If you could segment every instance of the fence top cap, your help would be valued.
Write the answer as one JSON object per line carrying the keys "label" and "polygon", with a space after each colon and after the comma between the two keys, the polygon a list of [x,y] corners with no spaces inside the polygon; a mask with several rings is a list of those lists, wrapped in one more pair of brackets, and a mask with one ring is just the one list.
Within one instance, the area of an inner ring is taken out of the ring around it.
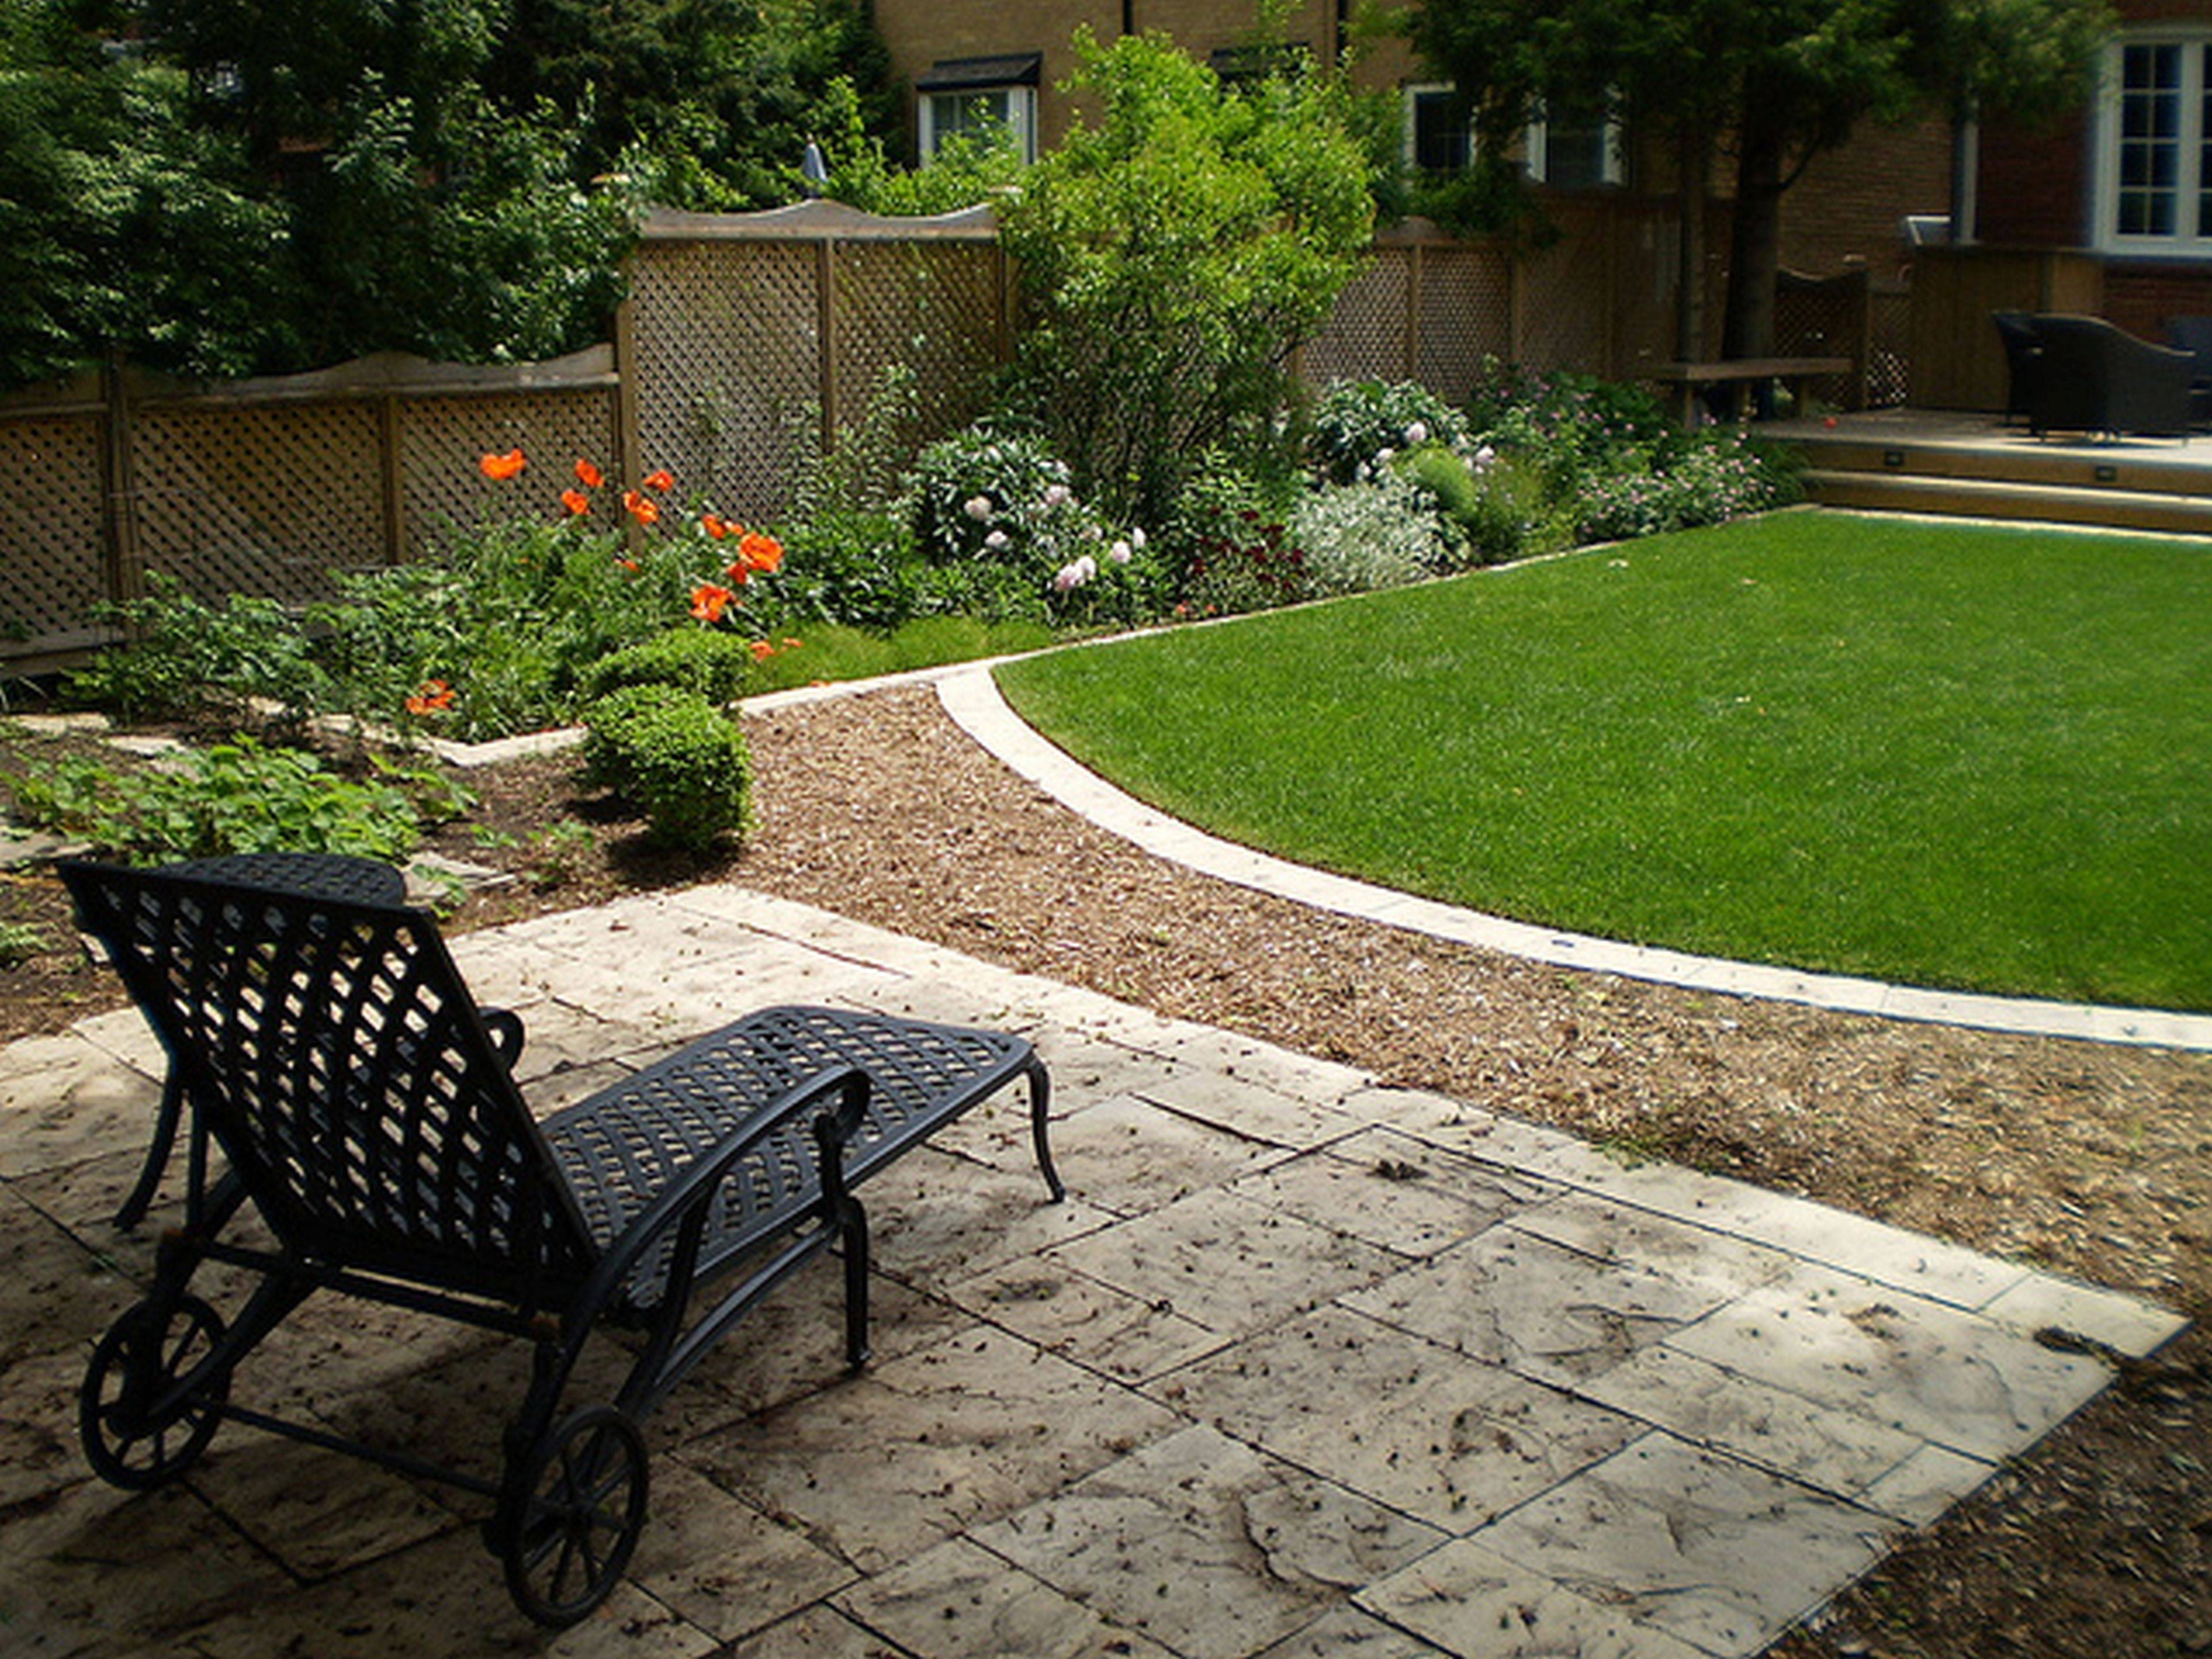
{"label": "fence top cap", "polygon": [[645,216],[640,233],[644,241],[824,240],[988,239],[996,234],[995,212],[988,202],[951,213],[929,216],[900,217],[871,215],[842,203],[821,198],[758,212],[728,214],[695,213],[655,209]]}

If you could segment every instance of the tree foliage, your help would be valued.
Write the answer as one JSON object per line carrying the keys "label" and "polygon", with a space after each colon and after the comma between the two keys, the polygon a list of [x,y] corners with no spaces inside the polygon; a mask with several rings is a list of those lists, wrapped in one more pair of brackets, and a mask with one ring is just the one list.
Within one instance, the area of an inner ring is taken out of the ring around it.
{"label": "tree foliage", "polygon": [[1328,314],[1372,227],[1365,155],[1347,122],[1341,85],[1305,67],[1234,87],[1158,36],[1127,36],[1103,50],[1085,34],[1077,88],[1097,112],[1034,167],[1001,214],[1003,240],[1018,263],[1029,325],[1018,367],[1021,386],[1056,452],[1074,467],[1076,488],[1122,522],[1159,521],[1173,503],[1183,471],[1210,447],[1263,444],[1285,391],[1283,370],[1295,342]]}
{"label": "tree foliage", "polygon": [[[705,210],[766,206],[792,199],[805,139],[824,118],[886,119],[882,53],[856,0],[9,0],[0,24],[0,384],[23,384],[121,350],[137,362],[202,377],[293,371],[387,348],[469,362],[550,357],[603,338],[620,289],[619,263],[641,202]],[[860,78],[842,105],[830,93],[838,75]]]}

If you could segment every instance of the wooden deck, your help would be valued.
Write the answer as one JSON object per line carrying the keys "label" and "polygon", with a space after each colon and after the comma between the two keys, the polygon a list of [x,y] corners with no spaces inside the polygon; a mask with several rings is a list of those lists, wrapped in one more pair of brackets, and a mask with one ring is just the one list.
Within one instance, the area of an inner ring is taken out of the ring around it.
{"label": "wooden deck", "polygon": [[2035,437],[2020,428],[2006,428],[1993,415],[1899,409],[1762,424],[1760,435],[1798,443],[1806,453],[1808,496],[1824,505],[2212,536],[2212,434],[2185,440],[2143,438],[2088,441],[2072,436]]}

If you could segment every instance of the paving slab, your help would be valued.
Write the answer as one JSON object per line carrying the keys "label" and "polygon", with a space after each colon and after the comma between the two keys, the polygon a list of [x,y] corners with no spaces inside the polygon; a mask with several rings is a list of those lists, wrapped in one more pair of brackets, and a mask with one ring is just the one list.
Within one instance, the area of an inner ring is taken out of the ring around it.
{"label": "paving slab", "polygon": [[976,1541],[1089,1607],[1192,1659],[1248,1659],[1343,1601],[1352,1590],[1433,1549],[1443,1539],[1436,1531],[1261,1455],[1212,1429],[1194,1425],[1128,1455],[1061,1492],[978,1531]]}
{"label": "paving slab", "polygon": [[1656,1431],[1474,1534],[1472,1541],[1588,1597],[1611,1601],[1637,1619],[1711,1655],[1754,1654],[1879,1559],[1887,1527],[1864,1510]]}
{"label": "paving slab", "polygon": [[[133,1498],[91,1480],[73,1443],[83,1356],[149,1270],[158,1229],[178,1213],[178,1177],[135,1236],[107,1221],[142,1160],[163,1065],[143,1020],[125,1010],[0,1051],[0,1620],[9,1655],[631,1653],[755,1659],[1124,1655],[1128,1659],[1432,1659],[1433,1655],[1746,1659],[2094,1397],[2121,1355],[2148,1354],[2182,1327],[2168,1310],[1747,1184],[1633,1159],[1460,1101],[988,964],[791,902],[716,886],[647,896],[464,938],[455,951],[485,1001],[515,1007],[532,1033],[518,1073],[536,1110],[550,1110],[763,1000],[801,1000],[1022,1031],[1053,1069],[1052,1139],[1069,1199],[1047,1203],[1020,1089],[988,1104],[864,1187],[874,1245],[872,1365],[845,1374],[836,1261],[815,1262],[754,1310],[649,1419],[656,1514],[617,1597],[577,1630],[549,1639],[507,1606],[469,1494],[228,1426],[183,1485]],[[240,1367],[233,1397],[490,1476],[528,1356],[482,1333],[319,1294]],[[580,1401],[613,1394],[635,1349],[618,1335],[593,1344],[574,1385]],[[245,1285],[230,1268],[204,1274],[210,1300],[234,1310]]]}
{"label": "paving slab", "polygon": [[1499,1365],[1455,1362],[1453,1355],[1350,1310],[1326,1307],[1157,1382],[1152,1391],[1169,1402],[1194,1407],[1238,1439],[1447,1532],[1467,1533],[1616,1451],[1646,1431],[1636,1418],[1523,1377]]}

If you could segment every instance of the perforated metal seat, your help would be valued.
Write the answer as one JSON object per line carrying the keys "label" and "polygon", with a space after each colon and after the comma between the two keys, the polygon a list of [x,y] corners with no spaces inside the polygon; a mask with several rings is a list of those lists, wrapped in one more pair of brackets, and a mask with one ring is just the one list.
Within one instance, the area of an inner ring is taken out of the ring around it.
{"label": "perforated metal seat", "polygon": [[[213,1186],[194,1158],[185,1228],[164,1240],[153,1295],[123,1316],[95,1352],[81,1397],[81,1431],[95,1470],[122,1485],[152,1486],[180,1474],[227,1418],[459,1482],[497,1501],[489,1534],[520,1606],[549,1624],[581,1618],[617,1581],[644,1516],[647,1473],[639,1421],[754,1303],[798,1267],[834,1244],[844,1256],[848,1360],[865,1360],[868,1241],[854,1185],[1016,1078],[1027,1079],[1034,1147],[1052,1197],[1063,1194],[1048,1143],[1048,1079],[1027,1042],[1012,1036],[827,1008],[775,1007],[752,1013],[538,1124],[512,1078],[520,1022],[474,1004],[431,917],[396,902],[368,872],[316,883],[300,865],[136,871],[79,862],[61,866],[85,928],[100,938],[170,1054],[173,1085],[193,1109],[196,1145],[211,1139],[230,1167]],[[228,1404],[228,1379],[238,1363],[307,1296],[326,1287],[531,1338],[537,1346],[532,1384],[507,1433],[504,1478],[490,1486]],[[639,1326],[647,1337],[615,1400],[553,1419],[585,1341],[602,1320]],[[258,1286],[230,1324],[188,1288],[202,1261],[249,1268]],[[278,1243],[274,1249],[239,1243],[225,1229],[249,1200]],[[708,1308],[692,1306],[702,1286],[733,1279]]]}

